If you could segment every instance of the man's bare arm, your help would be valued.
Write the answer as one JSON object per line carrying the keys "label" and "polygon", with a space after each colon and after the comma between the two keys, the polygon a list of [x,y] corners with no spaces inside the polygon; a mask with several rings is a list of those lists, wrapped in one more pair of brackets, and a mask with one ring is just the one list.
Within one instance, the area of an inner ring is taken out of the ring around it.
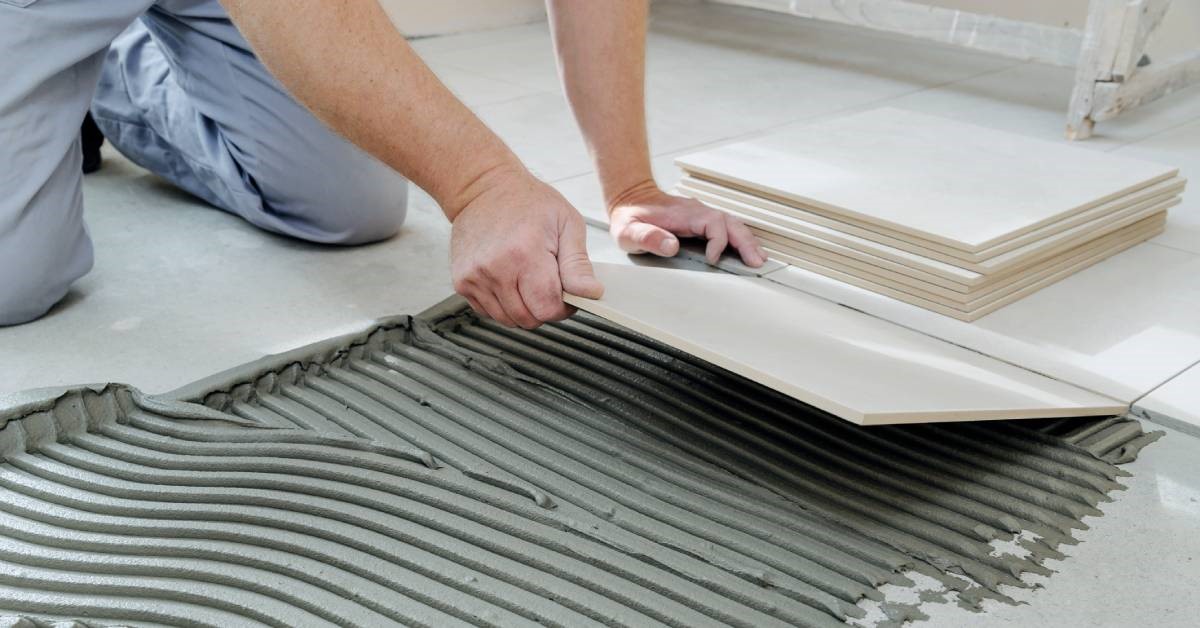
{"label": "man's bare arm", "polygon": [[453,223],[452,268],[456,289],[470,300],[474,308],[506,323],[529,327],[570,314],[561,297],[562,291],[597,298],[602,291],[588,263],[583,225],[579,215],[559,194],[531,175],[512,152],[438,80],[397,31],[376,0],[223,0],[223,5],[262,61],[293,95],[332,128],[401,173],[432,195]]}
{"label": "man's bare arm", "polygon": [[678,252],[678,237],[706,237],[709,257],[713,262],[728,243],[734,246],[749,265],[760,266],[766,257],[751,233],[739,221],[690,199],[667,195],[656,186],[651,171],[645,118],[645,45],[648,15],[648,0],[625,0],[602,2],[591,0],[547,0],[565,91],[596,166],[607,206],[612,234],[628,252],[649,252],[670,256]]}

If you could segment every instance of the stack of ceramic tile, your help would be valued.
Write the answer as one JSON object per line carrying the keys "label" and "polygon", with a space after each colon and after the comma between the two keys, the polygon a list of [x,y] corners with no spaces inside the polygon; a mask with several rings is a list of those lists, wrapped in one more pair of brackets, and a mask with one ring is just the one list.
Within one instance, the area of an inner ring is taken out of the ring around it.
{"label": "stack of ceramic tile", "polygon": [[963,320],[974,320],[1161,232],[1167,209],[1178,203],[1184,184],[1176,169],[1054,141],[1044,141],[897,109],[880,109],[785,130],[765,137],[687,155],[676,161],[686,173],[677,190],[743,219],[759,237],[771,258]]}

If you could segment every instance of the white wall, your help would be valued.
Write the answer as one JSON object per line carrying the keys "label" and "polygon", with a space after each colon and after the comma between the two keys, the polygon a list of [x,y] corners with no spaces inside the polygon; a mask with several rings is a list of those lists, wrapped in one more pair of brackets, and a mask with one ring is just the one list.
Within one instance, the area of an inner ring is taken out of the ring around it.
{"label": "white wall", "polygon": [[381,4],[399,30],[407,36],[422,36],[446,34],[521,24],[537,21],[545,17],[544,0],[380,0]]}

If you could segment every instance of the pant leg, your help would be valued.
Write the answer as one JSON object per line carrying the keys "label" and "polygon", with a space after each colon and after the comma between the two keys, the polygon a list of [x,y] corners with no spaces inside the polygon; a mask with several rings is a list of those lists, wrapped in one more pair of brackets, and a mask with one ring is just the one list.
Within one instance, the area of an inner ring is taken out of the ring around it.
{"label": "pant leg", "polygon": [[264,229],[314,242],[354,244],[383,239],[395,234],[405,218],[407,180],[327,128],[286,92],[255,56],[216,0],[161,0],[111,46],[92,108],[93,116],[114,146],[129,158],[193,194]]}
{"label": "pant leg", "polygon": [[79,130],[97,80],[104,53],[110,41],[147,8],[151,0],[0,0],[0,325],[18,324],[37,318],[65,296],[71,284],[90,270],[93,260],[92,245],[83,222]]}

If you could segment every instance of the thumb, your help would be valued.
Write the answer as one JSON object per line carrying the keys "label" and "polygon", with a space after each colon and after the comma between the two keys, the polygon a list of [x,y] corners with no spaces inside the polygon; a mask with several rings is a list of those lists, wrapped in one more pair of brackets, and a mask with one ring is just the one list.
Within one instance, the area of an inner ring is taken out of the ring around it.
{"label": "thumb", "polygon": [[598,299],[603,295],[604,287],[596,277],[586,249],[586,229],[581,221],[570,221],[560,233],[560,238],[557,257],[562,288],[567,293],[585,298]]}
{"label": "thumb", "polygon": [[679,239],[669,231],[653,224],[634,220],[623,228],[618,235],[618,245],[627,252],[636,253],[646,252],[665,257],[674,257],[679,251]]}

